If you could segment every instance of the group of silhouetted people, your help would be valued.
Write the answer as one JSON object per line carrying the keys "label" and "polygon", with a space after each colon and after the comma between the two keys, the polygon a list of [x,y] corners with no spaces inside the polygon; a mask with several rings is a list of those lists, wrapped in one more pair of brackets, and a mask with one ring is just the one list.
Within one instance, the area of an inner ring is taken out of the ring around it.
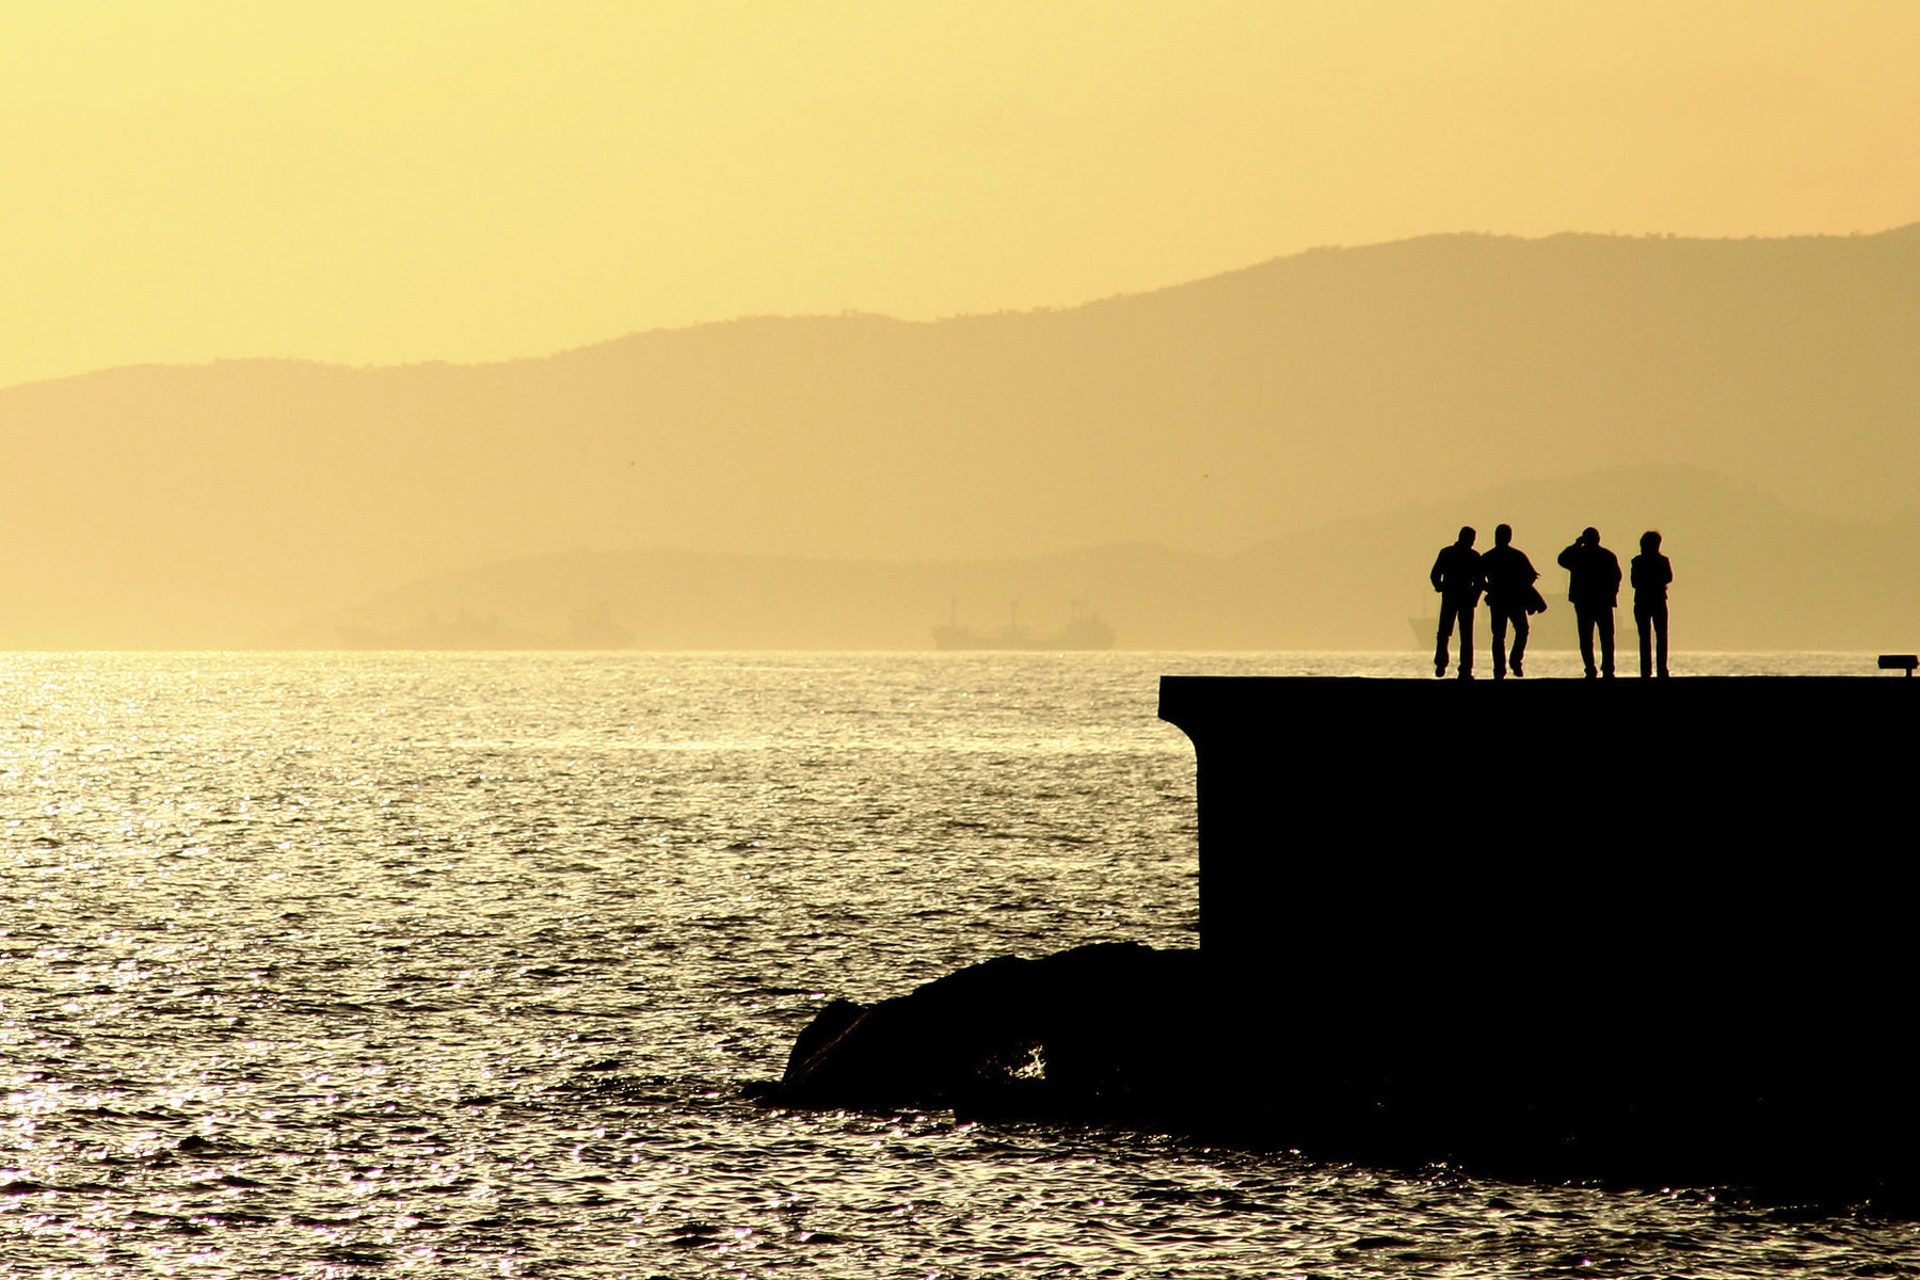
{"label": "group of silhouetted people", "polygon": [[[1503,523],[1495,529],[1495,546],[1484,554],[1475,551],[1476,530],[1463,526],[1456,542],[1440,549],[1429,578],[1441,598],[1434,659],[1436,676],[1444,676],[1450,663],[1449,648],[1456,620],[1460,627],[1458,679],[1473,678],[1473,614],[1484,592],[1491,616],[1494,679],[1504,679],[1510,666],[1514,676],[1521,677],[1531,616],[1548,608],[1535,585],[1539,575],[1525,554],[1511,545],[1512,527]],[[1589,526],[1556,560],[1570,574],[1569,601],[1573,604],[1586,678],[1614,677],[1614,617],[1622,573],[1615,553],[1600,545],[1599,531]],[[1661,534],[1650,530],[1640,537],[1641,553],[1631,561],[1630,579],[1639,644],[1641,677],[1668,677],[1668,622],[1667,589],[1672,580],[1671,562],[1660,552]],[[1596,667],[1594,640],[1597,632],[1601,657]],[[1506,644],[1509,628],[1514,633],[1510,652]]]}

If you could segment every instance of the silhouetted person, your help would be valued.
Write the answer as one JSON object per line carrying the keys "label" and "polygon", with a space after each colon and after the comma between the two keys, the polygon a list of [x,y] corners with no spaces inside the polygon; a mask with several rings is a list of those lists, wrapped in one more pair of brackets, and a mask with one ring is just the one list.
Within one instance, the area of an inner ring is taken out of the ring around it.
{"label": "silhouetted person", "polygon": [[[1511,546],[1512,528],[1504,523],[1495,527],[1495,546],[1481,556],[1480,562],[1490,614],[1494,679],[1504,679],[1509,662],[1514,676],[1523,676],[1523,658],[1530,631],[1528,614],[1544,607],[1533,584],[1539,576],[1526,554]],[[1514,634],[1510,658],[1506,651],[1506,635],[1510,623]]]}
{"label": "silhouetted person", "polygon": [[1435,590],[1442,597],[1436,638],[1435,676],[1444,676],[1449,662],[1449,642],[1457,616],[1461,629],[1458,678],[1471,679],[1473,652],[1473,615],[1483,588],[1479,554],[1472,548],[1477,534],[1472,527],[1462,527],[1456,542],[1440,549],[1429,578]]}
{"label": "silhouetted person", "polygon": [[1646,678],[1652,675],[1654,655],[1650,641],[1650,630],[1657,638],[1657,669],[1659,678],[1668,678],[1668,614],[1667,589],[1672,580],[1670,560],[1660,552],[1661,536],[1657,531],[1648,531],[1640,538],[1641,554],[1631,560],[1630,579],[1634,594],[1634,613],[1639,642],[1640,676]]}
{"label": "silhouetted person", "polygon": [[1614,612],[1622,575],[1617,559],[1611,551],[1600,546],[1598,530],[1588,526],[1577,540],[1559,555],[1558,564],[1570,571],[1569,601],[1574,605],[1581,653],[1587,679],[1596,676],[1593,646],[1595,630],[1599,633],[1601,652],[1600,674],[1609,679],[1614,677]]}

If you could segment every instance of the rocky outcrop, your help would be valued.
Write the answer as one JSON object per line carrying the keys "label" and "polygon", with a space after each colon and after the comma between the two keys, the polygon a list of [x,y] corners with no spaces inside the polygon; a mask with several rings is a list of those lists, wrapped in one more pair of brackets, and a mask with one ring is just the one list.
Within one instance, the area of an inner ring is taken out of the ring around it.
{"label": "rocky outcrop", "polygon": [[1187,1134],[1207,1141],[1388,1165],[1452,1162],[1496,1176],[1646,1185],[1737,1185],[1793,1197],[1920,1206],[1920,1177],[1912,1166],[1920,1113],[1902,1065],[1867,1046],[1828,1042],[1815,1049],[1757,1029],[1742,1052],[1701,1053],[1672,1039],[1642,1039],[1627,1017],[1609,1026],[1567,1024],[1561,1036],[1543,1036],[1538,1019],[1520,1019],[1513,1034],[1453,1034],[1406,1003],[1412,990],[1382,990],[1376,1002],[1332,1008],[1311,998],[1316,974],[1303,967],[1291,993],[1209,962],[1198,951],[1159,951],[1136,944],[1101,944],[1036,959],[998,957],[873,1005],[835,1000],[796,1039],[782,1081],[761,1091],[775,1105],[886,1111],[948,1109],[965,1119],[1081,1121]]}
{"label": "rocky outcrop", "polygon": [[1193,1040],[1205,1027],[1192,994],[1202,986],[1199,954],[1192,951],[1158,951],[1139,944],[1099,944],[1036,959],[1002,957],[966,968],[900,997],[869,1005],[835,1000],[798,1036],[774,1098],[793,1105],[872,1109],[951,1108],[962,1115],[1033,1116],[1138,1120],[1167,1113],[1201,1065],[1193,1060]]}

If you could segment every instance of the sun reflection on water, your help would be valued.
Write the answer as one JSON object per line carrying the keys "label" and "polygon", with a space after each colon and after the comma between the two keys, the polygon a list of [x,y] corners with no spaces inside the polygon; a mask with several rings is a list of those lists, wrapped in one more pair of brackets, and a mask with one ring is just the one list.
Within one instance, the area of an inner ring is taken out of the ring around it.
{"label": "sun reflection on water", "polygon": [[764,1112],[740,1096],[740,1082],[777,1076],[794,1032],[832,997],[889,995],[978,959],[1124,937],[1177,947],[1194,940],[1192,756],[1184,738],[1152,715],[1161,670],[1270,670],[1272,658],[1017,655],[780,656],[516,655],[112,655],[0,657],[0,1280],[57,1275],[753,1274],[807,1267],[822,1275],[1735,1274],[1794,1266],[1920,1271],[1911,1228],[1863,1217],[1803,1224],[1700,1195],[1500,1186],[1442,1170],[1389,1174],[1110,1132],[954,1123],[952,1116]]}

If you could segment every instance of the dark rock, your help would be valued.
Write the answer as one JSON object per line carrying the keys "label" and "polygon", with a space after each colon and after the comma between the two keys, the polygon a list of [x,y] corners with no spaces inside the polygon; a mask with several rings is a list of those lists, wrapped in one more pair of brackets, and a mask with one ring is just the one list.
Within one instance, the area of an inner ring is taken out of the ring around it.
{"label": "dark rock", "polygon": [[829,1045],[839,1039],[867,1013],[869,1007],[847,999],[835,999],[819,1013],[798,1036],[790,1052],[786,1075],[790,1078],[794,1075],[795,1064],[803,1064],[813,1058]]}
{"label": "dark rock", "polygon": [[1193,994],[1201,984],[1198,952],[1162,952],[1137,944],[1099,944],[1036,959],[999,957],[922,986],[908,995],[866,1007],[836,1000],[798,1037],[776,1098],[794,1105],[884,1109],[951,1108],[963,1115],[1129,1118],[1164,1106],[1173,1083],[1195,1073],[1186,1037],[1202,1029]]}
{"label": "dark rock", "polygon": [[1158,951],[1138,944],[1100,944],[1037,959],[997,957],[873,1006],[836,1000],[797,1039],[783,1079],[760,1095],[777,1105],[868,1110],[951,1109],[962,1119],[1085,1121],[1186,1134],[1211,1142],[1402,1166],[1451,1161],[1495,1176],[1637,1185],[1738,1185],[1795,1197],[1914,1203],[1920,1111],[1891,1060],[1828,1058],[1822,1070],[1774,1045],[1712,1067],[1679,1049],[1576,1027],[1561,1041],[1446,1036],[1387,997],[1334,1018],[1314,1001],[1290,1000],[1209,963],[1196,951]]}

